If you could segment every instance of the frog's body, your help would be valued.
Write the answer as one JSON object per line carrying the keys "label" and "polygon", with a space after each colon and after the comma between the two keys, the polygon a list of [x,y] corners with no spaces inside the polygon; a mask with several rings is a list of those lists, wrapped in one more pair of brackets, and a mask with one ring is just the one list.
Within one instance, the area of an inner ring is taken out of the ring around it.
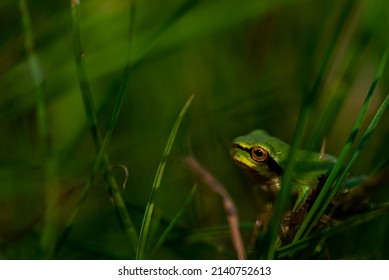
{"label": "frog's body", "polygon": [[[264,186],[270,191],[275,194],[280,190],[282,176],[290,147],[288,144],[275,137],[271,136],[263,130],[255,130],[249,134],[236,138],[233,142],[231,153],[232,157],[236,163],[246,169]],[[293,211],[296,211],[303,205],[307,198],[317,186],[320,178],[328,173],[336,162],[336,158],[330,155],[302,150],[298,150],[296,157],[296,167],[293,174],[292,189],[297,196]]]}

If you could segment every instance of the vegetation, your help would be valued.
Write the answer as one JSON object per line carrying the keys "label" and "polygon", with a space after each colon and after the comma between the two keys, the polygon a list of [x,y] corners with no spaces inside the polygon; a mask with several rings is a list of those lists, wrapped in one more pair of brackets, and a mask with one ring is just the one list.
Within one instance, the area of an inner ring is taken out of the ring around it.
{"label": "vegetation", "polygon": [[[389,218],[387,214],[389,195],[386,173],[389,161],[387,146],[389,140],[388,95],[389,3],[385,0],[368,1],[362,0],[324,1],[300,0],[262,1],[202,0],[136,1],[52,1],[2,0],[0,6],[2,22],[0,36],[0,85],[2,92],[0,99],[0,259],[237,259],[225,209],[226,198],[231,199],[238,212],[240,229],[248,258],[287,258],[388,259]],[[288,188],[295,158],[292,149],[282,183],[284,187],[276,199],[268,230],[262,232],[253,244],[250,240],[254,223],[265,209],[264,194],[254,189],[255,182],[230,160],[231,139],[260,128],[298,148],[319,151],[325,138],[325,151],[340,159],[293,240],[284,247],[276,247],[282,217],[288,201]],[[369,208],[344,218],[340,226],[330,226],[321,231],[312,230],[346,178],[365,175],[370,179],[384,176],[372,194]],[[187,163],[188,156],[194,159],[229,192],[221,197]]]}

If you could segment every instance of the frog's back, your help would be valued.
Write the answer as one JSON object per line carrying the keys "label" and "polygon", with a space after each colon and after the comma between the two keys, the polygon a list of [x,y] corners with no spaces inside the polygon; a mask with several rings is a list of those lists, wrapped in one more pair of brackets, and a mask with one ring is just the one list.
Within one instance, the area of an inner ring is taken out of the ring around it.
{"label": "frog's back", "polygon": [[301,151],[296,165],[295,173],[299,175],[296,179],[298,181],[302,184],[304,183],[315,187],[318,182],[318,178],[322,178],[323,176],[327,176],[335,164],[337,159],[334,156],[327,154],[310,152],[308,151]]}

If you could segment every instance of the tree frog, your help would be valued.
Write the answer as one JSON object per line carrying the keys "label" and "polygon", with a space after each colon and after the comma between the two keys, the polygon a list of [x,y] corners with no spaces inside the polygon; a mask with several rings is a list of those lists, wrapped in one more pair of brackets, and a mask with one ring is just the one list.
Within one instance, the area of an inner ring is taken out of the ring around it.
{"label": "tree frog", "polygon": [[[231,150],[231,154],[233,159],[237,164],[245,169],[267,190],[275,195],[280,189],[282,176],[284,169],[290,146],[286,143],[277,138],[270,135],[265,130],[256,130],[247,135],[237,137],[233,142]],[[296,212],[303,206],[309,196],[319,183],[320,178],[328,173],[336,162],[336,158],[328,154],[313,152],[305,150],[297,150],[296,163],[292,181],[292,191],[297,197],[292,211]]]}

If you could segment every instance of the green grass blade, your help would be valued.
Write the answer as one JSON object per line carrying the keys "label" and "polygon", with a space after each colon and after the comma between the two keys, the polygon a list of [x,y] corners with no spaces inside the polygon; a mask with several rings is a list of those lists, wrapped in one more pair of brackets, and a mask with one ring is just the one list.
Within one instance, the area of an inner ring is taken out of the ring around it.
{"label": "green grass blade", "polygon": [[[341,152],[338,160],[330,174],[319,195],[303,223],[296,234],[294,241],[298,240],[303,236],[307,236],[324,212],[326,208],[337,191],[341,183],[340,178],[344,177],[346,173],[344,173],[343,163],[350,153],[353,144],[359,131],[367,111],[371,98],[384,69],[389,53],[389,46],[385,51],[382,57],[374,79],[371,85],[367,95],[357,119],[345,145]],[[383,114],[382,110],[386,109],[387,105],[385,100],[384,104],[376,115],[373,127],[369,126],[372,130]],[[369,139],[365,137],[364,141]],[[367,133],[367,137],[371,136]],[[338,183],[334,185],[336,181]]]}
{"label": "green grass blade", "polygon": [[328,102],[328,106],[323,106],[324,110],[316,119],[315,117],[314,131],[307,145],[307,149],[318,151],[320,148],[323,140],[328,134],[336,119],[344,103],[356,76],[360,69],[362,63],[363,53],[367,45],[370,40],[366,40],[365,36],[361,35],[357,44],[357,46],[350,46],[350,50],[345,55],[343,59],[343,65],[338,80],[334,81],[335,86],[332,86],[329,93],[332,97]]}
{"label": "green grass blade", "polygon": [[47,114],[43,90],[44,77],[43,71],[38,58],[35,52],[34,47],[34,43],[33,34],[29,12],[26,0],[20,0],[19,3],[22,16],[22,23],[24,31],[24,45],[28,58],[29,65],[30,71],[32,75],[34,85],[37,93],[36,104],[38,123],[38,129],[40,137],[40,141],[43,145],[42,149],[45,154],[49,145],[49,141],[47,119]]}
{"label": "green grass blade", "polygon": [[28,59],[30,71],[31,72],[36,92],[36,101],[37,123],[40,147],[38,149],[41,153],[43,160],[45,196],[44,220],[41,233],[40,240],[43,257],[46,258],[50,256],[54,249],[57,232],[56,226],[58,217],[56,211],[53,211],[58,195],[58,187],[56,167],[55,161],[53,157],[53,152],[51,147],[48,123],[48,116],[46,106],[46,102],[43,88],[44,86],[44,74],[39,60],[34,49],[34,38],[29,11],[26,0],[20,0],[19,2],[22,21],[22,25],[24,30],[24,45]]}
{"label": "green grass blade", "polygon": [[160,163],[157,170],[148,202],[146,208],[141,228],[139,240],[137,249],[136,254],[136,259],[143,259],[145,255],[146,243],[148,240],[148,236],[154,209],[158,190],[160,186],[166,163],[168,155],[169,155],[176,135],[181,122],[192,101],[194,96],[192,95],[188,100],[182,109],[173,127],[169,137]]}
{"label": "green grass blade", "polygon": [[[71,11],[73,27],[74,52],[81,91],[83,96],[84,105],[88,121],[98,155],[96,159],[90,176],[81,194],[77,204],[70,216],[63,232],[57,243],[55,254],[58,254],[72,228],[79,211],[82,205],[85,200],[96,175],[102,166],[106,173],[106,178],[114,203],[115,209],[118,215],[119,220],[130,242],[130,251],[135,254],[138,238],[137,233],[128,212],[124,201],[115,178],[110,170],[111,166],[107,152],[107,148],[120,112],[123,102],[128,83],[129,76],[131,65],[129,57],[128,63],[124,72],[124,76],[117,101],[108,127],[108,130],[103,141],[97,121],[97,116],[85,67],[83,60],[84,55],[81,42],[80,23],[80,2],[75,0],[71,2]],[[135,6],[132,1],[130,8],[130,34],[133,35],[134,12]]]}
{"label": "green grass blade", "polygon": [[181,217],[187,208],[190,202],[191,202],[197,188],[197,185],[194,185],[189,194],[184,202],[184,204],[171,221],[168,226],[162,234],[161,236],[155,245],[150,254],[151,255],[153,255],[160,247],[165,241],[177,222]]}
{"label": "green grass blade", "polygon": [[349,230],[353,227],[363,224],[372,220],[388,213],[389,207],[389,203],[385,203],[383,204],[374,206],[372,210],[368,211],[368,212],[353,216],[340,223],[342,224],[327,229],[315,234],[308,237],[303,238],[296,242],[287,245],[282,247],[277,250],[277,257],[281,258],[292,254],[300,250],[305,248],[314,242],[316,242],[320,239],[336,235],[346,230]]}
{"label": "green grass blade", "polygon": [[73,45],[74,55],[79,82],[84,105],[85,110],[89,127],[91,131],[96,150],[99,150],[102,140],[101,134],[99,129],[97,116],[96,113],[96,108],[92,96],[92,92],[91,88],[87,74],[85,65],[84,60],[85,55],[81,39],[81,27],[80,2],[77,0],[71,0],[71,13],[73,36]]}
{"label": "green grass blade", "polygon": [[[351,157],[343,171],[334,188],[335,189],[333,190],[338,190],[343,181],[349,172],[353,163],[354,163],[365,146],[371,136],[374,132],[378,124],[381,120],[389,105],[389,95],[387,95],[385,99],[376,113],[361,139],[354,151]],[[331,196],[335,195],[335,191],[334,192]]]}
{"label": "green grass blade", "polygon": [[302,141],[303,135],[308,122],[315,102],[320,92],[331,64],[333,55],[336,48],[339,37],[342,33],[341,31],[352,13],[353,1],[348,1],[342,8],[342,12],[338,20],[337,28],[334,31],[333,39],[331,40],[321,63],[317,74],[312,85],[304,93],[304,94],[297,124],[285,168],[281,184],[281,189],[276,198],[272,217],[269,223],[269,229],[264,240],[265,248],[264,253],[259,253],[267,259],[273,259],[275,255],[280,223],[283,215],[284,210],[288,201],[291,190],[292,175],[295,164],[295,159],[296,151]]}
{"label": "green grass blade", "polygon": [[[105,135],[97,157],[96,162],[101,162],[106,153],[107,148],[111,138],[113,131],[115,127],[123,104],[127,89],[128,89],[128,84],[132,68],[132,48],[134,39],[135,11],[136,8],[135,1],[130,1],[130,8],[129,12],[130,16],[129,31],[129,50],[128,54],[127,63],[125,67],[121,84],[118,94],[118,98],[115,104],[108,126],[107,131]],[[97,164],[97,168],[99,167]]]}
{"label": "green grass blade", "polygon": [[96,160],[93,172],[96,174],[98,170],[101,160],[104,164],[108,182],[116,211],[118,215],[119,221],[121,221],[122,226],[130,242],[130,251],[135,254],[138,241],[138,234],[128,212],[120,190],[112,173],[107,152],[107,148],[118,119],[125,97],[132,68],[132,50],[134,34],[135,16],[135,10],[136,8],[135,1],[131,1],[129,13],[130,17],[129,30],[129,44],[128,61],[124,71],[122,82],[118,94],[118,98],[112,113],[104,139]]}

